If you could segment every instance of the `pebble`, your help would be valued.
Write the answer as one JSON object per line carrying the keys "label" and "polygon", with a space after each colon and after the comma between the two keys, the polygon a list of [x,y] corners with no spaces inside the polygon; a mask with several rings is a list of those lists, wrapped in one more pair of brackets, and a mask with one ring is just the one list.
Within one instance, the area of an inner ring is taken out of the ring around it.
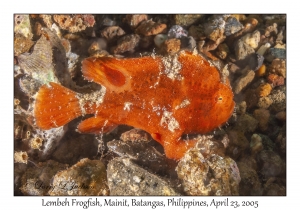
{"label": "pebble", "polygon": [[[239,66],[234,63],[230,62],[228,62],[229,70],[230,72],[234,74],[240,71],[241,69]],[[230,56],[229,54],[228,59]]]}
{"label": "pebble", "polygon": [[176,169],[178,176],[182,181],[183,189],[187,195],[199,196],[200,195],[206,195],[204,196],[213,195],[221,196],[228,195],[239,195],[238,188],[241,179],[238,167],[233,159],[215,154],[208,155],[204,157],[201,150],[196,146],[188,151],[182,159],[180,160]]}
{"label": "pebble", "polygon": [[168,34],[168,38],[175,38],[179,39],[183,37],[187,37],[188,36],[188,32],[182,27],[179,25],[174,25],[169,29]]}
{"label": "pebble", "polygon": [[243,29],[242,29],[234,34],[228,37],[227,42],[227,43],[230,47],[234,43],[236,39],[238,39],[244,35],[248,33],[250,33],[254,31],[258,23],[258,20],[254,18],[247,18],[247,19],[242,22],[244,22]]}
{"label": "pebble", "polygon": [[225,34],[226,36],[230,36],[230,35],[234,34],[239,31],[243,28],[243,25],[234,17],[229,17],[226,19],[225,28]]}
{"label": "pebble", "polygon": [[104,28],[101,32],[101,36],[107,39],[109,43],[110,42],[113,42],[117,40],[119,38],[125,34],[125,32],[121,27],[117,26],[111,26]]}
{"label": "pebble", "polygon": [[266,43],[266,44],[260,46],[260,47],[257,51],[256,53],[262,56],[264,55],[266,51],[270,48],[271,44],[270,43]]}
{"label": "pebble", "polygon": [[223,43],[219,45],[218,45],[216,53],[217,56],[222,59],[225,60],[227,56],[230,52],[229,47],[228,48],[227,44]]}
{"label": "pebble", "polygon": [[22,35],[18,34],[17,33],[14,37],[14,56],[19,56],[20,54],[28,52],[33,45],[35,43],[30,39],[32,38],[27,38]]}
{"label": "pebble", "polygon": [[246,101],[242,101],[242,102],[238,104],[237,108],[236,113],[241,115],[246,113],[247,105]]}
{"label": "pebble", "polygon": [[276,183],[276,178],[272,177],[268,179],[268,180],[264,186],[264,190],[263,195],[270,196],[286,196],[286,182],[284,181],[277,181],[280,183]]}
{"label": "pebble", "polygon": [[62,183],[64,183],[64,187],[56,187],[48,193],[52,196],[90,196],[109,195],[109,190],[107,185],[106,170],[104,164],[99,160],[91,160],[87,158],[84,158],[74,165],[67,169],[59,172],[54,175],[53,180],[53,186],[61,186]]}
{"label": "pebble", "polygon": [[74,15],[53,15],[53,17],[54,21],[58,24],[61,29],[67,30],[72,33],[73,33],[85,30],[87,27],[91,27],[94,26],[95,22],[94,16],[89,14],[87,15],[81,15],[78,14]]}
{"label": "pebble", "polygon": [[143,142],[147,142],[151,140],[151,136],[146,132],[140,129],[132,129],[130,130],[125,132],[121,134],[120,139],[125,142],[129,141],[134,142],[140,141]]}
{"label": "pebble", "polygon": [[[285,90],[277,89],[273,89],[273,90],[270,95],[269,97],[274,101],[272,102],[276,104],[281,103],[285,103],[286,99],[286,94]],[[285,86],[281,86],[279,87],[283,87]]]}
{"label": "pebble", "polygon": [[280,132],[277,137],[275,141],[275,144],[277,149],[283,158],[284,156],[285,158],[286,152],[286,134],[283,133],[285,132]]}
{"label": "pebble", "polygon": [[271,92],[272,90],[272,86],[268,83],[263,83],[265,84],[261,84],[257,89],[258,98],[259,97],[264,97],[268,96]]}
{"label": "pebble", "polygon": [[285,27],[282,27],[277,35],[276,42],[277,43],[283,44],[283,40],[287,39],[284,37],[286,36],[285,33]]}
{"label": "pebble", "polygon": [[170,196],[181,195],[171,185],[162,178],[154,174],[150,173],[146,170],[137,165],[127,158],[115,158],[108,163],[107,168],[108,185],[110,190],[110,195],[113,196]]}
{"label": "pebble", "polygon": [[255,76],[255,72],[254,71],[249,69],[249,67],[247,67],[243,70],[243,74],[234,82],[233,86],[233,90],[235,94],[239,94],[249,83],[251,83]]}
{"label": "pebble", "polygon": [[135,34],[129,34],[124,36],[119,39],[116,46],[111,49],[112,53],[115,54],[121,54],[125,52],[134,52],[135,48],[139,45],[140,37],[139,35]]}
{"label": "pebble", "polygon": [[277,119],[284,122],[286,121],[286,112],[285,111],[281,111],[277,113],[276,114],[275,116],[276,118]]}
{"label": "pebble", "polygon": [[181,44],[180,48],[186,50],[193,52],[193,51],[196,47],[196,43],[195,39],[191,36],[187,36],[189,37],[182,37],[180,38]]}
{"label": "pebble", "polygon": [[157,34],[154,38],[154,42],[157,47],[159,47],[167,40],[168,36],[165,34]]}
{"label": "pebble", "polygon": [[247,89],[246,90],[245,95],[245,99],[243,100],[245,100],[247,104],[247,108],[249,109],[253,109],[251,108],[256,107],[259,100],[259,97],[257,95],[256,89],[253,89],[249,88]]}
{"label": "pebble", "polygon": [[242,14],[231,14],[231,17],[235,18],[239,21],[244,21],[246,18],[246,16]]}
{"label": "pebble", "polygon": [[163,53],[170,54],[174,54],[178,52],[179,52],[179,51],[181,47],[181,43],[180,39],[174,38],[170,39],[168,39],[161,45],[161,49]]}
{"label": "pebble", "polygon": [[257,161],[259,168],[260,173],[266,178],[273,177],[275,177],[281,175],[284,170],[284,162],[283,162],[278,154],[270,150],[264,150],[260,152],[257,157]]}
{"label": "pebble", "polygon": [[282,26],[282,25],[286,26],[286,15],[270,15],[272,16],[268,16],[266,17],[265,15],[265,20],[266,25],[270,25],[274,23],[276,23],[279,25],[277,26]]}
{"label": "pebble", "polygon": [[142,36],[140,40],[139,47],[143,49],[149,49],[149,47],[152,47],[154,43],[153,37],[151,36]]}
{"label": "pebble", "polygon": [[102,38],[97,38],[97,39],[93,41],[88,49],[88,53],[91,55],[95,54],[96,53],[99,51],[104,50],[106,50],[107,44],[106,40]]}
{"label": "pebble", "polygon": [[213,41],[217,42],[219,40],[224,38],[225,24],[225,22],[223,18],[218,16],[214,17],[212,17],[212,18],[208,20],[208,22],[204,24],[204,32],[207,38],[208,38]]}
{"label": "pebble", "polygon": [[273,87],[280,86],[285,84],[284,79],[284,77],[274,74],[270,74],[269,76],[268,74],[267,80]]}
{"label": "pebble", "polygon": [[162,23],[157,23],[151,20],[148,20],[143,22],[136,28],[135,33],[145,36],[147,36],[156,35],[164,32],[167,27],[167,25]]}
{"label": "pebble", "polygon": [[250,47],[254,49],[257,48],[260,41],[260,32],[257,30],[252,33],[248,33],[241,38],[240,40],[241,40],[246,44],[250,46]]}
{"label": "pebble", "polygon": [[252,157],[253,156],[255,157],[257,153],[263,150],[262,138],[257,134],[253,134],[251,137],[250,145]]}
{"label": "pebble", "polygon": [[[217,43],[211,40],[210,40],[206,42],[203,47],[201,51],[204,51],[202,52],[207,53],[209,51],[210,51],[214,50],[218,47],[219,43]],[[211,54],[210,58],[212,56]]]}
{"label": "pebble", "polygon": [[257,18],[251,17],[247,18],[244,22],[244,26],[243,33],[253,32],[256,28],[259,22]]}
{"label": "pebble", "polygon": [[228,154],[231,158],[236,159],[240,157],[245,151],[245,150],[249,148],[249,142],[245,136],[242,130],[236,129],[235,130],[231,130],[227,132],[229,140],[229,143],[227,148],[226,149],[226,154]]}
{"label": "pebble", "polygon": [[253,114],[254,118],[258,120],[258,127],[259,127],[261,131],[265,131],[269,128],[268,127],[270,116],[270,111],[266,109],[258,109],[254,110]]}
{"label": "pebble", "polygon": [[37,21],[36,23],[35,21],[35,24],[33,28],[34,38],[34,39],[42,35],[42,24],[41,23]]}
{"label": "pebble", "polygon": [[202,14],[176,14],[174,17],[174,21],[176,25],[180,25],[186,27],[190,26],[190,25],[194,24],[200,20],[201,20],[202,16],[203,17],[205,16]]}
{"label": "pebble", "polygon": [[259,77],[263,77],[266,73],[266,66],[263,64],[256,72],[256,76]]}
{"label": "pebble", "polygon": [[274,59],[286,59],[286,49],[278,48],[270,48],[268,51],[268,56],[267,54],[266,58],[268,61],[272,61]]}
{"label": "pebble", "polygon": [[268,109],[273,102],[273,100],[269,97],[260,97],[258,101],[257,106],[260,108]]}
{"label": "pebble", "polygon": [[286,78],[286,61],[285,59],[281,59],[277,58],[273,60],[271,64],[268,68],[268,72],[271,73],[273,73],[283,77],[284,78]]}
{"label": "pebble", "polygon": [[25,15],[17,14],[15,15],[14,16],[14,33],[17,34],[18,34],[26,38],[27,39],[31,40],[32,36],[33,36],[31,27],[29,15]]}
{"label": "pebble", "polygon": [[204,40],[206,37],[204,31],[204,29],[202,25],[196,26],[197,25],[192,25],[188,30],[188,35],[193,37],[194,39],[198,41],[199,40]]}
{"label": "pebble", "polygon": [[243,114],[245,115],[240,115],[237,120],[235,124],[235,130],[237,130],[243,132],[250,132],[250,133],[255,131],[258,125],[258,121],[255,118],[248,114]]}
{"label": "pebble", "polygon": [[116,25],[116,21],[109,17],[109,16],[107,17],[102,17],[100,25],[101,24],[103,26],[112,26]]}
{"label": "pebble", "polygon": [[237,163],[238,167],[240,172],[241,180],[239,187],[239,194],[242,196],[248,196],[253,195],[257,196],[262,195],[263,191],[260,180],[256,171],[256,169],[254,169],[251,167],[249,167],[248,160],[252,157],[246,157],[248,158],[244,158],[238,162]]}
{"label": "pebble", "polygon": [[53,24],[53,20],[52,15],[40,14],[39,16],[43,21],[47,28],[51,28]]}
{"label": "pebble", "polygon": [[273,23],[272,25],[266,27],[264,34],[265,37],[268,37],[272,35],[277,35],[278,32],[277,27],[277,23]]}
{"label": "pebble", "polygon": [[99,50],[101,51],[97,51],[90,56],[95,57],[108,57],[110,55],[109,52],[108,52],[105,50]]}
{"label": "pebble", "polygon": [[137,27],[141,22],[149,20],[148,19],[148,15],[144,14],[127,14],[125,18],[125,22],[133,29],[137,28]]}
{"label": "pebble", "polygon": [[242,60],[244,59],[251,54],[255,53],[255,50],[250,46],[243,41],[244,40],[239,39],[236,44],[235,47],[235,51],[236,59],[238,60]]}
{"label": "pebble", "polygon": [[[225,145],[226,145],[227,148],[230,141],[228,137],[229,136],[225,134],[223,137],[222,141],[216,140],[213,136],[205,135],[200,135],[196,137],[197,143],[195,147],[195,148],[199,149],[199,150],[204,157],[211,156],[209,155],[214,155],[225,156]],[[223,142],[226,142],[224,146],[224,144]]]}
{"label": "pebble", "polygon": [[282,111],[286,111],[286,101],[285,101],[278,103],[274,103],[270,106],[269,110],[273,113],[276,113]]}

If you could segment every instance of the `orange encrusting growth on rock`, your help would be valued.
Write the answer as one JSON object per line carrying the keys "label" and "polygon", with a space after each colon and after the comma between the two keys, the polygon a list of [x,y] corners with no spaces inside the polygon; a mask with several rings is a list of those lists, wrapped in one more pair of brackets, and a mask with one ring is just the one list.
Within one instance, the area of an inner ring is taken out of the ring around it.
{"label": "orange encrusting growth on rock", "polygon": [[[81,96],[71,91],[67,96],[64,89],[59,91],[58,84],[50,83],[51,87],[43,86],[38,94],[35,110],[37,125],[45,129],[61,125],[82,114],[91,113],[95,116],[85,120],[78,125],[79,132],[99,133],[108,131],[120,124],[125,124],[148,131],[153,138],[163,146],[167,157],[174,159],[180,159],[188,149],[195,145],[196,140],[181,141],[182,134],[197,133],[206,133],[225,123],[231,115],[234,107],[233,94],[228,82],[222,83],[218,70],[202,57],[188,52],[182,52],[172,59],[159,57],[148,57],[121,59],[105,57],[99,58],[87,58],[82,63],[82,73],[85,78],[103,85],[107,89],[103,98],[99,98],[100,104],[95,101],[78,102]],[[43,100],[49,102],[51,93],[61,98],[51,105]],[[65,106],[70,103],[61,114],[57,109],[63,102]],[[63,120],[61,115],[68,115]]]}

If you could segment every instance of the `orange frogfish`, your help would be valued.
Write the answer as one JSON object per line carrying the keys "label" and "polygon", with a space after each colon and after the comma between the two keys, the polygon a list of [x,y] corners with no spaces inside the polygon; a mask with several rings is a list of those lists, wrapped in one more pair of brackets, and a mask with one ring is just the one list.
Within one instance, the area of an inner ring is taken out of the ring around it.
{"label": "orange frogfish", "polygon": [[111,57],[87,58],[82,62],[82,72],[85,79],[101,84],[103,89],[89,94],[80,94],[55,83],[43,85],[37,93],[34,110],[34,114],[37,126],[42,129],[48,129],[61,126],[78,117],[87,114],[95,115],[81,122],[78,126],[78,131],[84,133],[97,133],[110,131],[118,125],[124,124],[147,131],[158,142],[163,146],[165,153],[168,158],[177,160],[183,157],[184,153],[196,144],[196,140],[182,140],[182,134],[198,133],[206,133],[224,124],[232,114],[235,104],[233,100],[233,94],[228,79],[223,80],[218,70],[200,55],[184,51],[174,56],[163,57],[157,56],[148,56],[137,58],[120,59]]}

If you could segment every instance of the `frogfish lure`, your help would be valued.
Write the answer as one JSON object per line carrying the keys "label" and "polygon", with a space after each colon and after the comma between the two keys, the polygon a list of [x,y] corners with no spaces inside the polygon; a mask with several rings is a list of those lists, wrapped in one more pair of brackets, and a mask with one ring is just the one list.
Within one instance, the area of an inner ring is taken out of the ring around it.
{"label": "frogfish lure", "polygon": [[82,71],[84,78],[102,85],[102,90],[88,94],[79,94],[56,83],[51,83],[40,88],[36,97],[34,109],[34,114],[37,126],[42,129],[48,129],[61,126],[80,116],[92,114],[95,115],[81,122],[78,126],[78,131],[84,133],[92,133],[109,132],[118,125],[124,124],[139,128],[151,134],[152,138],[161,144],[164,148],[165,153],[168,158],[177,160],[183,157],[184,153],[196,144],[196,140],[184,140],[180,137],[184,134],[197,133],[206,133],[224,124],[232,114],[234,107],[233,94],[228,79],[223,82],[219,71],[200,55],[184,51],[174,56],[170,57],[148,56],[137,58],[120,59],[111,57],[87,58],[82,61]]}

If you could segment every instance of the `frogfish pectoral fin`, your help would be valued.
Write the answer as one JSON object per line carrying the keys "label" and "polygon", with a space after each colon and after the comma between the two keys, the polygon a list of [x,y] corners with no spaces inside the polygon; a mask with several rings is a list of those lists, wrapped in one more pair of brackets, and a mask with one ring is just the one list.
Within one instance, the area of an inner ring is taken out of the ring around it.
{"label": "frogfish pectoral fin", "polygon": [[177,160],[181,159],[187,151],[188,150],[193,147],[194,147],[197,141],[198,140],[183,140],[181,137],[181,135],[162,135],[158,133],[151,133],[152,138],[163,146],[165,153],[167,158]]}
{"label": "frogfish pectoral fin", "polygon": [[87,79],[91,81],[93,81],[104,86],[108,89],[112,91],[119,92],[130,89],[130,77],[129,73],[122,65],[121,61],[115,58],[104,57],[100,58],[95,58],[91,57],[82,61],[82,70],[83,76]]}
{"label": "frogfish pectoral fin", "polygon": [[85,120],[80,123],[77,128],[79,132],[84,133],[92,133],[97,134],[102,133],[106,133],[110,132],[117,127],[117,125],[108,121],[109,120],[104,119],[101,117],[95,116],[97,117],[92,117]]}
{"label": "frogfish pectoral fin", "polygon": [[174,140],[170,139],[166,139],[163,145],[166,156],[170,159],[178,160],[182,158],[187,151],[191,148],[194,147],[197,141],[198,140],[185,140],[179,139]]}

